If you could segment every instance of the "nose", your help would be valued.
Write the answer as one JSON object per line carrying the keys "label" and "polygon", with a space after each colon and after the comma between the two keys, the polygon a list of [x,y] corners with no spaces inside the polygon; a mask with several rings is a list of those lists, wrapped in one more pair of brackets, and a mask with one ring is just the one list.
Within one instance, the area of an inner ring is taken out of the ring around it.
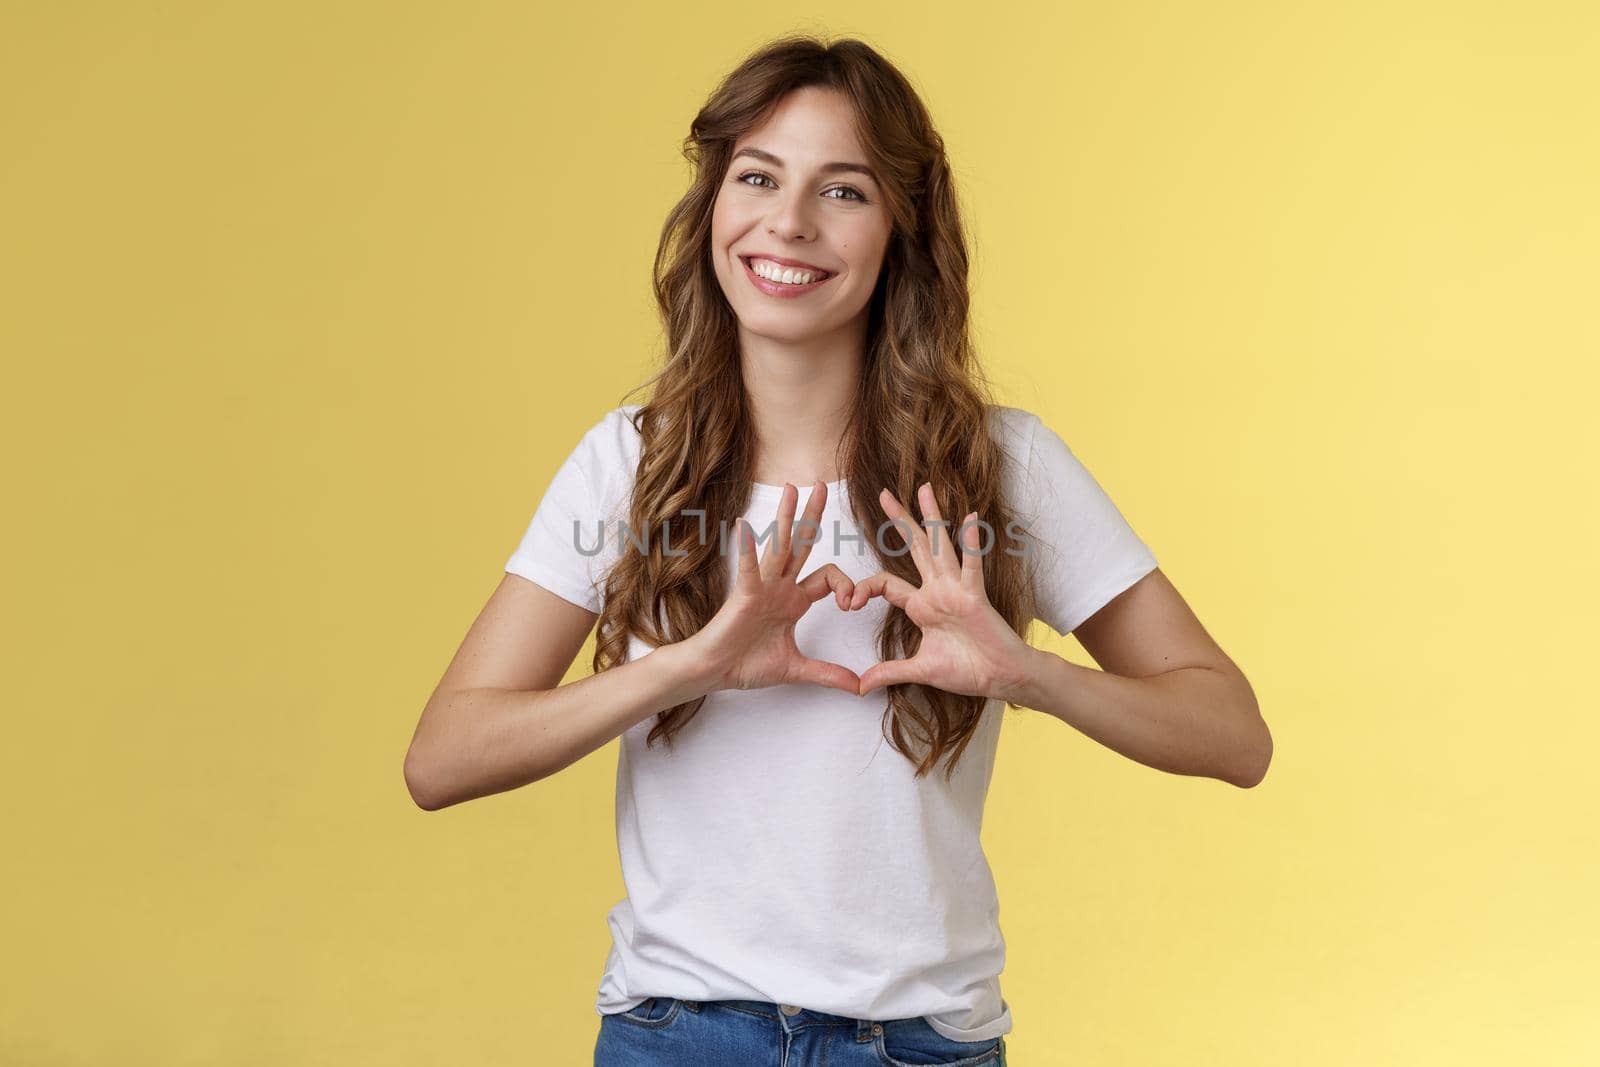
{"label": "nose", "polygon": [[801,191],[782,191],[775,199],[767,221],[768,232],[779,238],[787,240],[813,240],[816,235],[816,222],[811,213],[814,206],[809,195]]}

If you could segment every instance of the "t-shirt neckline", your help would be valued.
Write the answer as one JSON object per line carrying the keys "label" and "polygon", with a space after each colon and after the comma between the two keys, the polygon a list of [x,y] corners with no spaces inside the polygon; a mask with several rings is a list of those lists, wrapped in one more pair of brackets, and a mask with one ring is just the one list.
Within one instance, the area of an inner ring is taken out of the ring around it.
{"label": "t-shirt neckline", "polygon": [[[752,482],[753,496],[765,498],[777,499],[781,497],[784,487],[780,485],[773,485],[766,483]],[[826,483],[828,501],[831,502],[838,499],[848,480],[846,477]],[[812,485],[797,486],[800,499],[807,499],[812,489]]]}

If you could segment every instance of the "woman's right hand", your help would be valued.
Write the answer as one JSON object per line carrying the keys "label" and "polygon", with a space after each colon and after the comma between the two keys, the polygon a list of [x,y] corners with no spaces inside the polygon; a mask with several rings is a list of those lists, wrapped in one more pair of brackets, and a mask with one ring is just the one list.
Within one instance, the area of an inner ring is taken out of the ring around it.
{"label": "woman's right hand", "polygon": [[801,520],[811,535],[791,544],[799,489],[786,482],[778,509],[776,534],[757,563],[754,535],[744,519],[737,520],[735,579],[727,600],[703,629],[686,640],[711,676],[708,692],[726,689],[748,690],[783,684],[810,683],[858,694],[859,676],[840,664],[812,659],[802,654],[795,643],[795,625],[814,603],[832,592],[838,608],[848,610],[855,583],[835,564],[825,564],[800,581],[796,580],[813,546],[827,492],[826,483],[816,482]]}

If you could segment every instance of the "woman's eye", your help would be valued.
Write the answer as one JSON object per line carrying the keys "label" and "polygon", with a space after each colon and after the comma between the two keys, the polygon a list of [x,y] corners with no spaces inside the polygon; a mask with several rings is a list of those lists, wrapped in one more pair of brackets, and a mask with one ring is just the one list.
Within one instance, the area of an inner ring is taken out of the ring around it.
{"label": "woman's eye", "polygon": [[865,202],[866,197],[853,187],[845,186],[838,186],[826,191],[830,193],[835,192],[842,192],[850,194],[850,196],[859,201]]}
{"label": "woman's eye", "polygon": [[[849,186],[835,186],[825,191],[824,195],[832,199],[840,199],[853,200],[865,203],[867,199],[859,190]],[[734,181],[756,187],[763,187],[757,182],[752,182],[747,179],[758,179],[762,182],[769,182],[773,180],[767,175],[758,171],[751,171],[740,174]],[[849,195],[842,197],[830,196],[834,193],[845,193]]]}

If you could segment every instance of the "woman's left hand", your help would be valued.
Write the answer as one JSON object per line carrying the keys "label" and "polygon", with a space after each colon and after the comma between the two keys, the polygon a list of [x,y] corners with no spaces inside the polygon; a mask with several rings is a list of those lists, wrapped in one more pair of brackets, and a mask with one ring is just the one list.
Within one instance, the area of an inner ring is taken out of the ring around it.
{"label": "woman's left hand", "polygon": [[[920,647],[911,658],[879,662],[861,673],[859,694],[896,683],[919,683],[959,694],[1011,699],[1025,683],[1034,650],[1010,628],[989,601],[984,584],[977,513],[969,513],[960,525],[965,551],[959,554],[943,524],[929,529],[912,520],[890,490],[883,489],[879,500],[909,549],[923,582],[919,588],[885,570],[856,583],[849,608],[859,610],[872,596],[883,595],[890,604],[903,610],[922,632]],[[924,522],[942,523],[931,483],[923,483],[918,492]]]}

